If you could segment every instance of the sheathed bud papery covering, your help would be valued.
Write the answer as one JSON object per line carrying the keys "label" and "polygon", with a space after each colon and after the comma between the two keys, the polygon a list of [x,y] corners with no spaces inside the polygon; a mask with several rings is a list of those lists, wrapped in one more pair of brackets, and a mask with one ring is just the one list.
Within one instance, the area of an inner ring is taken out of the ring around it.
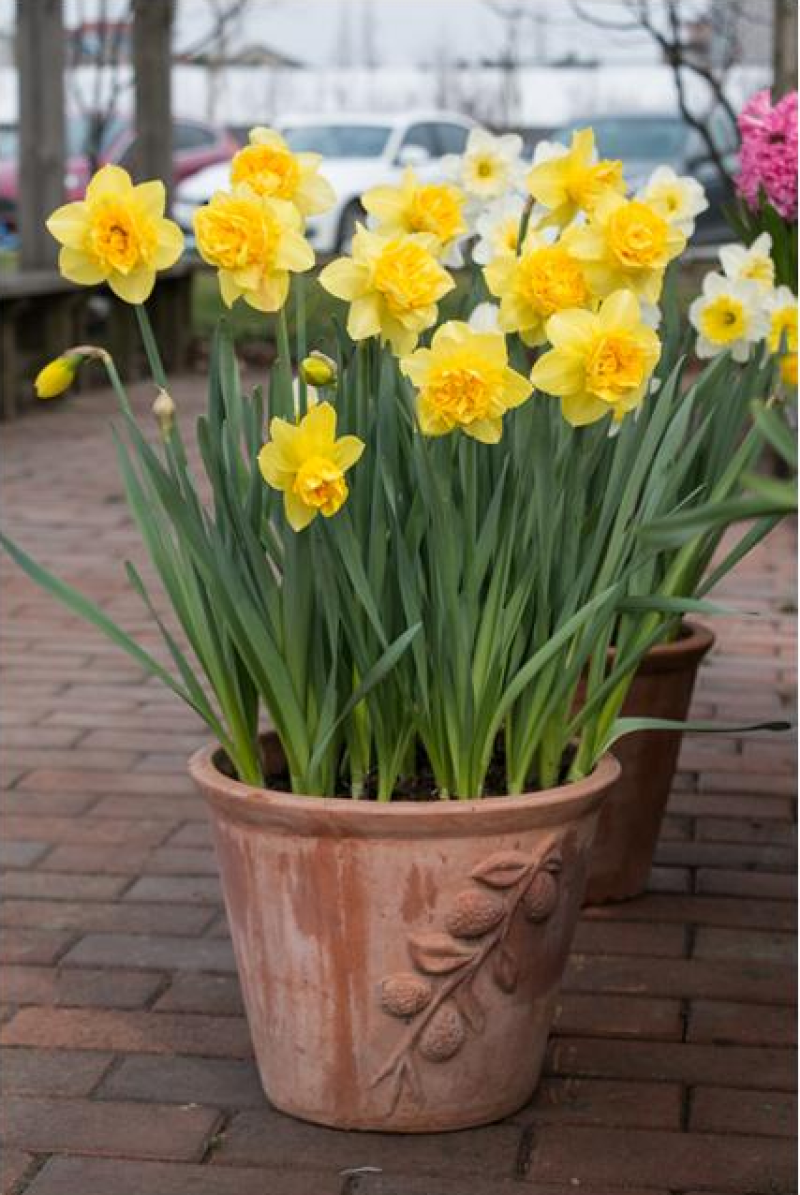
{"label": "sheathed bud papery covering", "polygon": [[168,392],[160,388],[152,407],[152,412],[158,424],[162,437],[165,441],[169,439],[174,426],[176,410],[176,404]]}

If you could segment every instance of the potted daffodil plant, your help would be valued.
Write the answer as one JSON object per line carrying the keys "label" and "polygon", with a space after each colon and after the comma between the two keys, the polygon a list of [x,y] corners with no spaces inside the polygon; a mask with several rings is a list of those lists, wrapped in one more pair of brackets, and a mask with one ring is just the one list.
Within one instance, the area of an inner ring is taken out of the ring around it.
{"label": "potted daffodil plant", "polygon": [[[441,181],[422,181],[408,168],[396,185],[367,192],[350,254],[324,266],[316,281],[335,305],[325,345],[307,343],[305,273],[315,264],[305,222],[332,202],[320,157],[293,151],[275,132],[258,128],[232,162],[231,185],[195,214],[196,249],[218,275],[222,300],[261,310],[278,349],[267,387],[244,391],[225,319],[213,337],[206,408],[188,447],[147,316],[146,300],[157,276],[181,251],[159,182],[134,185],[123,169],[103,167],[81,201],[58,210],[49,222],[67,279],[106,286],[135,307],[156,390],[157,442],[140,427],[109,354],[90,345],[70,349],[38,378],[42,395],[58,392],[88,356],[103,361],[120,407],[115,439],[126,497],[173,617],[167,621],[146,577],[129,561],[126,573],[164,639],[158,657],[5,538],[4,546],[29,575],[93,623],[197,712],[214,740],[189,766],[208,802],[245,1004],[265,1090],[279,1109],[338,1127],[430,1132],[492,1121],[523,1105],[538,1081],[555,998],[583,896],[598,815],[621,770],[610,749],[644,720],[621,715],[626,694],[646,651],[673,633],[683,614],[710,608],[704,592],[768,527],[766,522],[706,573],[718,531],[681,525],[691,501],[731,499],[758,455],[754,438],[730,456],[713,439],[720,420],[731,445],[745,425],[746,397],[769,390],[772,365],[766,353],[742,369],[728,353],[687,386],[680,357],[685,328],[672,309],[659,313],[666,270],[682,251],[698,197],[686,183],[660,175],[651,194],[628,196],[620,164],[597,159],[590,129],[523,168],[520,139],[477,131]],[[670,518],[669,546],[647,535]]]}

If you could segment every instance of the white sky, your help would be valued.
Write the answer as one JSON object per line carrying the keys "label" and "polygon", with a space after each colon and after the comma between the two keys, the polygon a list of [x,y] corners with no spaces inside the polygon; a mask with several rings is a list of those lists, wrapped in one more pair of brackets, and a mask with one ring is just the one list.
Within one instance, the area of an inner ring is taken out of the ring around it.
{"label": "white sky", "polygon": [[[335,65],[345,56],[355,66],[365,62],[365,39],[371,38],[379,62],[389,65],[427,64],[445,54],[450,61],[461,59],[473,61],[501,51],[506,25],[491,9],[526,9],[520,41],[523,61],[544,52],[552,59],[572,53],[605,61],[655,61],[655,54],[647,36],[614,33],[587,25],[577,18],[571,0],[250,0],[237,41],[260,42],[310,64]],[[198,39],[209,28],[209,0],[179,0],[175,42],[180,47]],[[102,0],[63,0],[67,24],[96,18]],[[606,19],[618,19],[625,14],[620,0],[582,0],[582,7]],[[15,0],[0,0],[0,27],[7,30],[13,27]],[[126,8],[125,0],[106,0],[106,9],[113,18]]]}
{"label": "white sky", "polygon": [[[393,66],[429,62],[445,52],[451,61],[461,58],[471,60],[502,50],[506,24],[492,10],[491,0],[250,0],[242,31],[245,39],[262,42],[303,61],[331,65],[346,57],[356,66],[366,58],[365,40],[371,39],[379,61]],[[497,0],[497,8],[528,10],[522,25],[523,57],[532,57],[543,48],[555,58],[579,50],[584,56],[654,58],[647,38],[620,34],[610,38],[607,32],[589,28],[576,17],[571,0]],[[206,0],[181,0],[177,34],[181,40],[207,21]],[[620,16],[620,4],[613,0],[589,0],[585,7],[597,9],[599,15]]]}

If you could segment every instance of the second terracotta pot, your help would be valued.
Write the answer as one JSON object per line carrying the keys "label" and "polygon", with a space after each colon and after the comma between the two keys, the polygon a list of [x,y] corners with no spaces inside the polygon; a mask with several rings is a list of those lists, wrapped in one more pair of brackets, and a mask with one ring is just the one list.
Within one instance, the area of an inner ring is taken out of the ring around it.
{"label": "second terracotta pot", "polygon": [[[223,775],[211,748],[193,757],[190,770],[209,802],[227,912],[256,1057],[266,1093],[277,1108],[308,1120],[342,1128],[429,1132],[487,1123],[514,1112],[530,1098],[538,1081],[558,989],[583,896],[587,862],[601,801],[619,775],[619,764],[607,755],[587,779],[549,791],[474,801],[378,802],[307,797],[249,787]],[[264,743],[274,772],[281,759],[275,738]]]}
{"label": "second terracotta pot", "polygon": [[[596,904],[624,900],[643,894],[647,884],[663,817],[672,786],[682,740],[682,732],[651,731],[632,734],[616,742],[613,749],[622,767],[622,775],[602,807],[591,857],[585,904]],[[686,621],[679,640],[652,648],[640,665],[622,711],[624,716],[649,717],[683,720],[688,715],[699,665],[714,643],[714,634],[704,626]]]}

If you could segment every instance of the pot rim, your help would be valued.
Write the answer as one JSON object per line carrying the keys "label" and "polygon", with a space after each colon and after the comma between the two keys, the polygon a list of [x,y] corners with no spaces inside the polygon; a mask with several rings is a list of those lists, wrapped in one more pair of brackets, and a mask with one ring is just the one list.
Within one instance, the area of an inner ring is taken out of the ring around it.
{"label": "pot rim", "polygon": [[[715,643],[716,636],[710,628],[692,620],[685,620],[681,622],[682,633],[680,638],[670,642],[659,644],[649,649],[642,659],[637,669],[637,674],[684,670],[698,666],[701,661]],[[615,649],[611,648],[608,653],[613,656]]]}
{"label": "pot rim", "polygon": [[[236,820],[283,830],[287,833],[346,837],[471,836],[485,829],[494,833],[529,828],[532,820],[543,826],[575,820],[593,811],[621,774],[621,766],[611,753],[606,753],[586,778],[550,789],[509,796],[465,800],[453,799],[426,802],[360,800],[351,798],[310,796],[251,786],[223,774],[214,762],[221,750],[218,744],[209,744],[189,757],[189,773],[216,811]],[[277,743],[276,732],[268,732],[261,738]]]}

